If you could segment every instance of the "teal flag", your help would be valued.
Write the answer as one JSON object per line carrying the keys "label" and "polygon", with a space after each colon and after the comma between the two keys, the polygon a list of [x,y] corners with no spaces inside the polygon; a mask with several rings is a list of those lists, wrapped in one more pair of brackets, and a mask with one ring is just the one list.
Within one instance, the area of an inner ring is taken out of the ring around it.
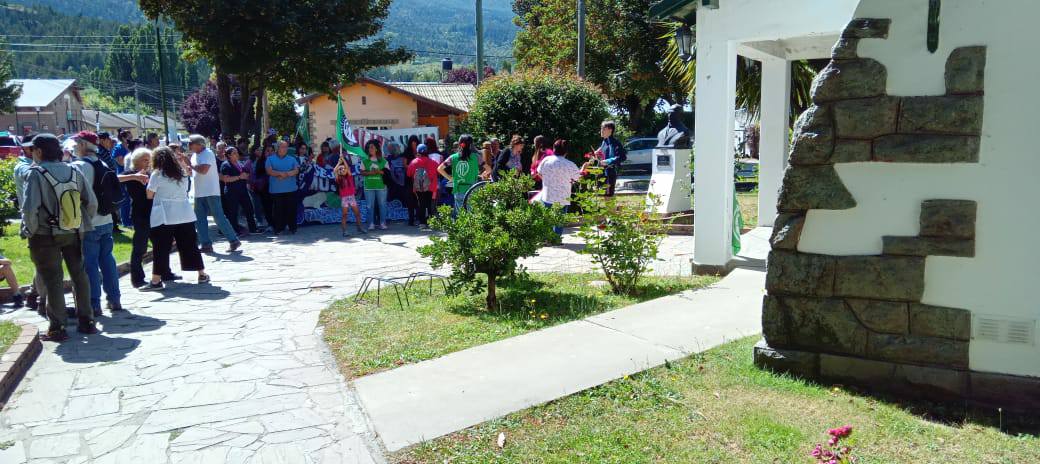
{"label": "teal flag", "polygon": [[302,115],[297,124],[295,132],[308,146],[311,142],[309,127],[309,104],[305,104]]}
{"label": "teal flag", "polygon": [[735,257],[741,249],[741,232],[744,225],[739,202],[737,198],[736,186],[734,183],[733,212],[732,248],[732,253]]}
{"label": "teal flag", "polygon": [[337,131],[336,136],[342,148],[346,151],[354,154],[357,156],[364,156],[364,151],[360,146],[350,124],[345,115],[341,95],[337,93],[337,101],[338,105],[337,114]]}

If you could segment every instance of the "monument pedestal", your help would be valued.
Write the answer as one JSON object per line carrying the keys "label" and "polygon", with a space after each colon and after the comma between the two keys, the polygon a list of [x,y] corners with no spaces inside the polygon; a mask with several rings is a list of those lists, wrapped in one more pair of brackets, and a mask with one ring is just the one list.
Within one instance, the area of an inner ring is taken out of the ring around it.
{"label": "monument pedestal", "polygon": [[691,210],[692,206],[690,193],[691,189],[689,160],[690,148],[681,148],[667,147],[667,148],[654,148],[652,163],[652,175],[648,192],[647,205],[648,209],[653,205],[650,196],[655,196],[659,201],[655,212],[662,213],[674,213]]}

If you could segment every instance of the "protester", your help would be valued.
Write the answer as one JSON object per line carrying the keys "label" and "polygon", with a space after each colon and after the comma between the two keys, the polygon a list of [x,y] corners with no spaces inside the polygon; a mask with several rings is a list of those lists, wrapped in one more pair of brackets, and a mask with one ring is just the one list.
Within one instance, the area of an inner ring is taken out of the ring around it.
{"label": "protester", "polygon": [[409,164],[407,174],[411,181],[418,205],[418,220],[421,229],[429,229],[428,220],[434,213],[434,201],[436,197],[438,186],[438,163],[429,158],[428,148],[424,143],[416,147],[418,156]]}
{"label": "protester", "polygon": [[118,311],[123,309],[120,302],[119,274],[113,253],[114,243],[112,214],[121,198],[121,192],[115,170],[100,161],[96,156],[98,137],[91,131],[81,131],[70,139],[76,142],[75,151],[76,161],[72,164],[81,171],[88,184],[92,186],[97,202],[96,214],[84,219],[90,223],[92,229],[83,234],[83,262],[90,284],[90,303],[95,317],[102,315],[100,300],[103,287],[108,309]]}
{"label": "protester", "polygon": [[328,144],[330,152],[324,159],[324,165],[328,167],[333,167],[339,164],[339,160],[340,158],[348,155],[342,152],[342,148],[339,142],[333,138],[324,143]]}
{"label": "protester", "polygon": [[159,147],[160,143],[160,139],[157,133],[152,132],[148,133],[144,141],[147,148],[154,151],[155,149]]}
{"label": "protester", "polygon": [[355,224],[359,233],[366,234],[367,232],[362,226],[362,218],[356,198],[356,183],[349,164],[346,160],[346,157],[341,157],[334,169],[338,193],[340,197],[341,205],[341,229],[343,237],[348,237],[347,224],[347,216],[349,212],[353,212]]}
{"label": "protester", "polygon": [[271,232],[270,221],[272,203],[268,191],[268,175],[265,168],[267,157],[263,148],[259,146],[254,146],[250,156],[243,169],[250,174],[248,182],[249,192],[258,226],[266,232]]}
{"label": "protester", "polygon": [[426,137],[423,143],[427,147],[428,151],[428,157],[439,165],[443,160],[444,158],[440,152],[436,140],[432,137]]}
{"label": "protester", "polygon": [[411,163],[417,157],[417,148],[420,144],[418,136],[413,135],[408,138],[408,145],[401,154],[390,161],[390,165],[395,191],[393,196],[401,199],[403,206],[407,209],[408,215],[408,225],[412,227],[416,226],[416,219],[418,207],[418,202],[413,190],[412,179],[408,174],[408,170]]}
{"label": "protester", "polygon": [[[580,178],[580,171],[576,165],[566,158],[568,151],[568,143],[564,140],[558,140],[554,143],[552,152],[542,159],[538,166],[538,172],[542,179],[542,188],[532,201],[541,201],[546,207],[561,206],[565,212],[570,204],[571,190],[572,184]],[[562,226],[557,226],[553,229],[558,235],[562,233]]]}
{"label": "protester", "polygon": [[65,262],[73,288],[79,332],[89,334],[97,332],[91,311],[89,281],[83,266],[83,248],[80,237],[91,230],[89,219],[96,214],[97,201],[89,182],[77,169],[61,162],[62,154],[61,144],[53,134],[40,134],[23,145],[39,163],[26,175],[24,201],[22,205],[22,234],[28,238],[29,253],[47,295],[45,309],[50,325],[41,340],[60,342],[67,339],[66,328],[68,315],[65,311],[62,262]]}
{"label": "protester", "polygon": [[600,134],[603,139],[599,151],[603,153],[606,178],[606,196],[610,197],[614,195],[618,172],[618,167],[627,160],[627,152],[623,145],[614,136],[616,125],[612,120],[602,122]]}
{"label": "protester", "polygon": [[540,190],[542,186],[542,181],[540,176],[537,171],[538,166],[543,158],[546,156],[549,149],[549,139],[544,136],[540,135],[535,137],[533,141],[534,147],[534,152],[532,156],[530,167],[530,173],[535,182],[534,189]]}
{"label": "protester", "polygon": [[365,192],[365,198],[370,216],[368,230],[374,230],[376,222],[376,211],[378,208],[379,220],[379,230],[387,229],[386,221],[387,211],[387,189],[384,180],[384,171],[388,168],[388,163],[383,157],[379,142],[375,140],[370,140],[365,145],[365,150],[368,156],[362,159],[362,166],[363,184]]}
{"label": "protester", "polygon": [[500,180],[503,175],[511,171],[516,170],[525,145],[522,137],[518,135],[513,135],[511,140],[510,147],[501,150],[495,159],[492,172],[492,180],[496,181]]}
{"label": "protester", "polygon": [[327,168],[336,166],[338,163],[330,165],[328,162],[330,158],[331,152],[331,148],[329,142],[322,142],[319,147],[319,153],[316,158],[315,162],[319,166]]}
{"label": "protester", "polygon": [[135,289],[145,285],[145,275],[143,265],[143,259],[147,248],[150,235],[150,221],[152,202],[147,196],[145,187],[149,180],[151,164],[152,151],[144,147],[135,149],[129,156],[124,156],[125,164],[123,174],[119,175],[119,179],[127,193],[132,212],[134,233],[132,240],[132,249],[130,259],[130,270],[131,284]]}
{"label": "protester", "polygon": [[218,141],[214,146],[213,151],[219,166],[219,163],[223,163],[226,159],[227,144],[222,141]]}
{"label": "protester", "polygon": [[[467,133],[459,138],[459,152],[448,157],[438,168],[438,173],[453,183],[454,209],[456,213],[462,206],[467,192],[477,180],[479,172],[479,161],[475,153],[473,137]],[[450,167],[451,173],[446,172]]]}
{"label": "protester", "polygon": [[484,180],[487,180],[491,178],[493,166],[495,158],[493,150],[493,144],[489,141],[484,141],[481,147],[480,156],[480,161],[481,171],[479,177]]}
{"label": "protester", "polygon": [[21,308],[24,304],[25,298],[19,285],[13,268],[13,262],[0,254],[0,279],[5,280],[8,284],[10,289],[12,302],[14,308]]}
{"label": "protester", "polygon": [[294,235],[297,231],[297,204],[296,193],[298,188],[297,183],[297,176],[299,172],[299,162],[296,157],[288,156],[288,142],[278,142],[277,155],[266,159],[265,167],[269,178],[268,187],[272,200],[272,214],[269,218],[274,234],[280,234],[288,227],[289,232]]}
{"label": "protester", "polygon": [[248,185],[249,174],[243,170],[238,150],[234,147],[228,147],[225,155],[227,159],[220,167],[220,174],[225,186],[224,191],[227,202],[224,206],[230,222],[237,230],[240,226],[238,214],[240,209],[244,212],[249,233],[258,233],[259,231],[255,218],[255,213],[248,192]]}
{"label": "protester", "polygon": [[[170,254],[175,239],[182,271],[198,271],[198,283],[202,284],[210,282],[210,276],[204,272],[204,265],[201,253],[197,247],[196,220],[195,213],[188,199],[189,179],[186,173],[184,164],[179,161],[176,153],[167,146],[153,151],[153,168],[146,189],[147,198],[151,199],[153,204],[149,220],[151,227],[150,235],[153,248],[153,267],[150,282],[138,289],[142,291],[152,291],[164,289],[163,276],[173,275],[170,265]],[[192,144],[199,143],[198,139],[193,139]]]}
{"label": "protester", "polygon": [[[25,179],[33,165],[37,161],[32,158],[27,148],[22,148],[13,168],[13,179],[18,207],[24,204],[24,193]],[[27,306],[31,309],[35,310],[40,308],[40,298],[43,291],[39,273],[35,273],[27,298]],[[36,135],[35,131],[23,137],[23,144],[28,144]],[[20,307],[15,300],[16,307]],[[46,314],[41,312],[41,315],[46,316]]]}
{"label": "protester", "polygon": [[193,174],[195,195],[195,203],[194,208],[196,219],[197,236],[201,246],[201,251],[205,253],[213,252],[212,241],[209,235],[209,229],[208,216],[212,215],[218,227],[230,243],[228,251],[233,252],[240,248],[241,244],[235,231],[231,226],[224,214],[220,198],[219,172],[214,153],[206,147],[206,138],[200,135],[194,134],[189,137],[189,150],[193,153],[191,157],[191,169]]}

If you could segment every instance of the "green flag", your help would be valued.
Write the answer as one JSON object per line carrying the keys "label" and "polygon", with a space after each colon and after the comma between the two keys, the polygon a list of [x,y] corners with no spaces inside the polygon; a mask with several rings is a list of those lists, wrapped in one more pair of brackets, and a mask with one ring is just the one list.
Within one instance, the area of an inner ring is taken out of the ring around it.
{"label": "green flag", "polygon": [[744,224],[741,212],[739,201],[737,198],[735,183],[734,186],[733,217],[732,239],[731,243],[733,255],[737,255],[741,249],[741,234]]}
{"label": "green flag", "polygon": [[344,111],[341,95],[337,93],[337,101],[338,105],[337,114],[337,130],[336,137],[341,146],[344,150],[357,156],[364,156],[364,151],[360,146],[346,117]]}
{"label": "green flag", "polygon": [[296,133],[308,146],[311,142],[311,138],[309,132],[309,104],[305,104],[302,115],[297,124],[296,129]]}

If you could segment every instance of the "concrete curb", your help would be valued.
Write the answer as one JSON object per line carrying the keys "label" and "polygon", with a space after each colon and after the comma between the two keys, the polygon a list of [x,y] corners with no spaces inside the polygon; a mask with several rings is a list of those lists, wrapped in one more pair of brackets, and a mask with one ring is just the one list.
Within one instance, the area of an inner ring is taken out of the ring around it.
{"label": "concrete curb", "polygon": [[0,358],[0,409],[2,409],[8,399],[42,350],[42,343],[39,339],[37,327],[28,323],[16,322],[21,328],[21,334]]}

